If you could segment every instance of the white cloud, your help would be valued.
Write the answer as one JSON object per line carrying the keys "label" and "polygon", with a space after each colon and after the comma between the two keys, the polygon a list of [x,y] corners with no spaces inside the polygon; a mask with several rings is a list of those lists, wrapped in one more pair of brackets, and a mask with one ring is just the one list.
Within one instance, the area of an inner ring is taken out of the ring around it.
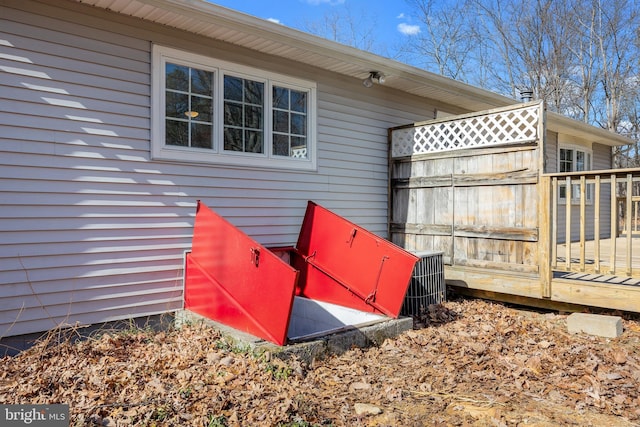
{"label": "white cloud", "polygon": [[268,21],[278,24],[282,24],[282,23],[279,19],[275,18],[267,18],[267,22]]}
{"label": "white cloud", "polygon": [[405,35],[415,35],[421,32],[419,25],[412,25],[405,23],[401,23],[399,24],[398,24],[397,28],[399,32]]}
{"label": "white cloud", "polygon": [[403,19],[405,18],[405,14],[404,13],[400,13],[396,18],[397,19]]}

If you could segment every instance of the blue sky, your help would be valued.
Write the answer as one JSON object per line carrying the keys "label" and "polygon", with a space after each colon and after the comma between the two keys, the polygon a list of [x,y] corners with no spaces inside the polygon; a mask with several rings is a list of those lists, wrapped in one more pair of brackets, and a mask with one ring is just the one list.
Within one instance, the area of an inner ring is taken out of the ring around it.
{"label": "blue sky", "polygon": [[261,18],[271,20],[287,26],[306,31],[310,24],[322,22],[324,17],[331,14],[350,15],[354,19],[362,22],[355,22],[359,27],[372,29],[371,39],[376,43],[377,48],[371,49],[383,55],[386,51],[393,51],[394,47],[405,42],[407,37],[415,36],[420,30],[419,25],[409,16],[410,8],[405,0],[276,0],[272,1],[264,0],[212,0],[213,3]]}

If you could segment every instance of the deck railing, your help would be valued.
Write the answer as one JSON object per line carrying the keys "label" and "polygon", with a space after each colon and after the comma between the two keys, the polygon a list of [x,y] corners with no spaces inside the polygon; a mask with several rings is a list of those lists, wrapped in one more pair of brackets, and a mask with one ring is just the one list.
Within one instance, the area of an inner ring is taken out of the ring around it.
{"label": "deck railing", "polygon": [[618,197],[617,200],[618,208],[620,213],[618,227],[618,235],[622,234],[623,235],[627,234],[628,228],[627,218],[630,218],[630,225],[631,233],[636,236],[640,236],[640,196],[631,196],[631,209],[628,215],[626,213],[626,197]]}
{"label": "deck railing", "polygon": [[634,236],[639,228],[640,196],[634,195],[639,193],[640,183],[640,169],[609,170],[545,174],[541,178],[541,184],[549,189],[550,197],[550,262],[552,270],[636,277],[640,276],[640,259],[633,259]]}

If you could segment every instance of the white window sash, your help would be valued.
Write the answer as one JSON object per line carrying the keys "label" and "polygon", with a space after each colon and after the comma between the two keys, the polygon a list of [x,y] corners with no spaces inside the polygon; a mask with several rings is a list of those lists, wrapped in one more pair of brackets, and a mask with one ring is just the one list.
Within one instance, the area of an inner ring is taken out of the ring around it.
{"label": "white window sash", "polygon": [[[571,163],[571,172],[579,172],[592,170],[592,166],[593,156],[592,152],[584,147],[564,145],[560,145],[558,149],[558,171],[561,169],[560,166],[562,162],[567,160],[561,159],[561,150],[571,150],[572,154]],[[580,188],[580,181],[572,178],[571,183],[571,204],[579,204],[581,195]],[[586,204],[593,204],[594,184],[587,183],[585,188],[586,194]],[[577,169],[579,152],[584,154],[584,170],[579,170]],[[558,197],[560,204],[566,204],[566,189],[565,191],[565,196],[562,196],[559,191]],[[566,188],[566,184],[560,183],[560,188],[564,189]]]}
{"label": "white window sash", "polygon": [[[151,155],[154,160],[182,162],[207,163],[235,166],[305,170],[317,170],[316,125],[316,83],[224,61],[154,44],[152,51],[152,114]],[[214,72],[215,76],[213,95],[214,99],[213,134],[213,149],[203,149],[188,147],[165,145],[165,62],[169,62]],[[225,75],[237,77],[266,83],[263,110],[263,139],[264,153],[254,153],[227,151],[223,149],[224,112],[223,81]],[[307,93],[307,113],[306,158],[300,157],[274,156],[273,151],[273,141],[272,122],[273,118],[272,89],[273,85]]]}

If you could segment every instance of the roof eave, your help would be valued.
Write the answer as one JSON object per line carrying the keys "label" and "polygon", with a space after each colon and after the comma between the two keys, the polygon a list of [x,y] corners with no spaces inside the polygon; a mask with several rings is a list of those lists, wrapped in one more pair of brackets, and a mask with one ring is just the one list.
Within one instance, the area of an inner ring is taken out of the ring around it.
{"label": "roof eave", "polygon": [[547,128],[555,132],[571,135],[585,140],[611,146],[620,146],[634,144],[634,141],[627,137],[583,122],[572,119],[557,113],[547,112]]}
{"label": "roof eave", "polygon": [[[427,98],[467,111],[477,111],[507,106],[518,102],[511,98],[384,57],[230,9],[202,0],[74,0],[77,2],[169,26],[193,33],[194,23],[198,23],[200,28],[225,28],[236,37],[241,36],[236,44],[252,49],[251,42],[246,40],[253,37],[272,42],[288,51],[296,52],[279,56],[295,61],[297,55],[312,56],[311,65],[351,77],[363,79],[374,69],[387,75],[385,86],[421,97]],[[567,133],[588,140],[612,146],[626,145],[634,142],[625,137],[555,113],[549,113],[548,128],[559,133]],[[167,14],[179,14],[172,19],[157,18]],[[210,30],[203,35],[216,39]],[[231,43],[223,37],[217,39]]]}
{"label": "roof eave", "polygon": [[[446,100],[432,98],[462,109],[479,110],[504,106],[514,103],[513,99],[406,64],[292,28],[201,0],[74,0],[81,3],[146,20],[159,23],[192,33],[194,22],[209,24],[214,28],[228,28],[234,32],[256,37],[294,49],[298,53],[314,55],[315,61],[304,61],[310,65],[336,72],[334,68],[345,68],[341,71],[343,75],[359,79],[365,79],[371,71],[381,71],[387,78],[384,86],[397,89],[419,96],[428,98],[432,91]],[[179,14],[187,19],[168,23],[156,18],[160,11]],[[294,61],[300,56],[295,54],[280,55]],[[247,43],[246,47],[251,49],[250,42],[243,42],[237,44]]]}

